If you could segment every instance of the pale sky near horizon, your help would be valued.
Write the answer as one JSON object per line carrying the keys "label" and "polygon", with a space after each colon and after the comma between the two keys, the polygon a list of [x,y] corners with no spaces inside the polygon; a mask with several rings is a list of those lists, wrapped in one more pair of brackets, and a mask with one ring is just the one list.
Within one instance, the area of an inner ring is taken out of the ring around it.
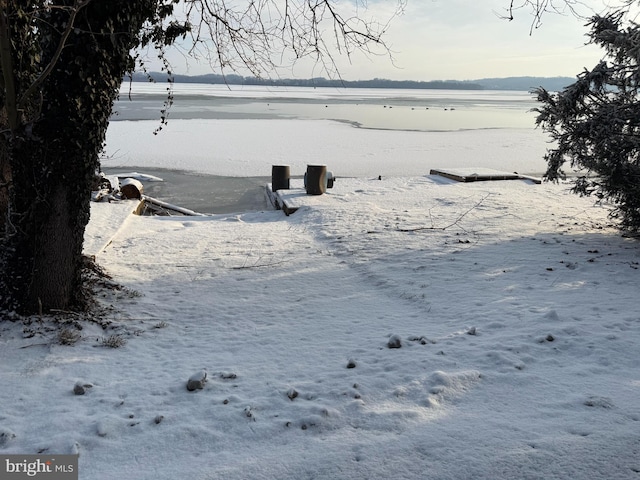
{"label": "pale sky near horizon", "polygon": [[[603,57],[603,51],[592,45],[586,46],[588,29],[584,18],[577,18],[568,12],[564,15],[546,14],[540,27],[531,32],[532,16],[528,9],[517,10],[515,20],[509,21],[499,17],[506,14],[509,0],[408,0],[404,14],[393,19],[385,38],[393,53],[394,61],[385,56],[372,56],[368,58],[361,54],[352,55],[350,63],[346,58],[338,58],[338,65],[342,79],[353,80],[379,78],[422,81],[451,79],[466,80],[493,77],[526,76],[575,76],[586,68],[592,68]],[[188,64],[183,56],[171,54],[170,58],[175,73],[191,74],[219,73],[207,65],[190,60]],[[278,74],[282,77],[305,78],[328,75],[308,63],[303,62]],[[388,17],[396,4],[396,0],[368,0],[367,16],[373,16],[381,20]],[[594,11],[601,11],[616,0],[583,0],[579,11],[587,16]]]}

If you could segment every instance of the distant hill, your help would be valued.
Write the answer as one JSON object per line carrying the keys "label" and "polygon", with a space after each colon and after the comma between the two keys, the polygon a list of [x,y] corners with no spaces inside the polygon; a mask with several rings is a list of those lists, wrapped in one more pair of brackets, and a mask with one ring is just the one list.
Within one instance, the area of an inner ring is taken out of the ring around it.
{"label": "distant hill", "polygon": [[[534,88],[541,86],[550,91],[559,91],[576,80],[569,77],[522,77],[492,78],[460,81],[456,80],[416,81],[407,80],[405,81],[381,79],[350,81],[327,79],[321,77],[308,79],[264,79],[252,77],[245,77],[233,74],[224,76],[216,74],[194,75],[174,75],[174,82],[180,83],[226,84],[233,85],[295,86],[306,87],[374,88],[421,89],[485,90],[510,90],[529,91]],[[169,78],[166,73],[151,72],[150,75],[155,81],[164,82]],[[133,81],[149,82],[149,78],[146,74],[137,73],[133,74]]]}

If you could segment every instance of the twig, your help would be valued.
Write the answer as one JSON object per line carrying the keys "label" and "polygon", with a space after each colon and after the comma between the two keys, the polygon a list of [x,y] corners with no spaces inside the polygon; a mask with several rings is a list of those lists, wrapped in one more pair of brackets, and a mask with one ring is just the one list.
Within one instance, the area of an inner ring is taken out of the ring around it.
{"label": "twig", "polygon": [[403,232],[414,232],[428,230],[435,230],[444,231],[452,227],[457,225],[464,217],[472,211],[479,207],[491,194],[488,194],[485,196],[473,206],[466,211],[462,214],[452,223],[444,227],[437,227],[433,226],[429,227],[403,228],[398,228],[398,231]]}
{"label": "twig", "polygon": [[47,346],[50,344],[48,343],[38,343],[34,344],[31,344],[20,347],[18,348],[20,349],[24,349],[36,346]]}
{"label": "twig", "polygon": [[50,312],[51,313],[55,315],[67,315],[80,317],[84,316],[84,312],[77,312],[64,310],[56,309],[51,309]]}
{"label": "twig", "polygon": [[234,267],[231,269],[238,270],[256,268],[269,267],[280,264],[285,263],[285,259],[281,261],[268,263],[266,264],[261,264],[245,265]]}

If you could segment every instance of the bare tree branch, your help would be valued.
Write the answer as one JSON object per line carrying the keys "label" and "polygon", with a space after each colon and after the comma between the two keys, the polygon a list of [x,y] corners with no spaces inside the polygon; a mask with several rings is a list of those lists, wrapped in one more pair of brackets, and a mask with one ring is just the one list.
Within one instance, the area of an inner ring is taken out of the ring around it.
{"label": "bare tree branch", "polygon": [[543,22],[543,18],[549,14],[566,15],[573,15],[574,17],[584,19],[594,13],[592,9],[582,0],[510,0],[509,6],[505,8],[505,14],[496,13],[499,17],[510,21],[514,20],[516,11],[525,9],[529,9],[529,14],[532,18],[530,29],[530,35],[535,30],[541,27]]}
{"label": "bare tree branch", "polygon": [[[365,20],[358,14],[347,15],[345,9],[339,9],[336,0],[250,0],[243,9],[224,0],[186,0],[186,17],[194,27],[191,32],[193,44],[189,53],[197,58],[200,54],[215,68],[237,71],[247,69],[255,76],[260,77],[282,65],[309,57],[314,59],[328,71],[337,71],[333,54],[342,54],[349,57],[356,51],[375,55],[374,46],[386,55],[390,53],[382,37],[388,27],[389,21],[403,12],[407,0],[398,0],[395,12],[383,22],[375,20]],[[355,8],[350,2],[342,2],[350,8]],[[361,0],[355,2],[356,9]],[[287,60],[287,53],[293,57]]]}

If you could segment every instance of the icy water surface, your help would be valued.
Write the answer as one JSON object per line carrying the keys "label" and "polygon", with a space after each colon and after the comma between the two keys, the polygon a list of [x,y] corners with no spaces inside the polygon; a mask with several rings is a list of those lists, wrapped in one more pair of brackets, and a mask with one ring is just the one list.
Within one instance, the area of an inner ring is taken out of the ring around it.
{"label": "icy water surface", "polygon": [[[169,111],[169,119],[261,119],[290,118],[331,120],[348,122],[363,128],[402,130],[441,131],[498,128],[534,128],[536,115],[531,111],[536,105],[530,93],[476,90],[359,89],[229,86],[193,84],[175,84],[173,94],[173,103]],[[167,96],[167,85],[134,83],[131,92],[124,86],[115,108],[114,120],[146,120],[159,119]]]}
{"label": "icy water surface", "polygon": [[264,187],[271,177],[230,177],[200,174],[178,170],[140,167],[132,167],[128,169],[104,169],[104,174],[113,175],[124,173],[138,172],[162,178],[163,182],[143,182],[144,194],[178,206],[202,213],[220,214],[264,210],[266,206]]}

